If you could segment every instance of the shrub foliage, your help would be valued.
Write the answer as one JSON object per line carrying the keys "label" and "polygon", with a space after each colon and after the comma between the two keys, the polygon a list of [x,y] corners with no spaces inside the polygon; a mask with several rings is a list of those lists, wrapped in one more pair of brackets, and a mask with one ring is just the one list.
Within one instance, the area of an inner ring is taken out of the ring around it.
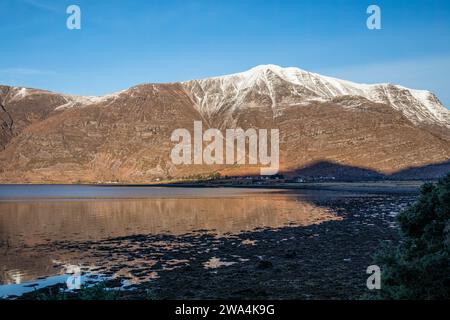
{"label": "shrub foliage", "polygon": [[375,257],[376,262],[382,269],[382,285],[379,294],[379,298],[384,299],[450,299],[450,293],[450,173],[436,184],[427,183],[422,186],[420,196],[417,202],[399,215],[398,220],[400,226],[402,238],[400,243],[396,246],[384,246]]}

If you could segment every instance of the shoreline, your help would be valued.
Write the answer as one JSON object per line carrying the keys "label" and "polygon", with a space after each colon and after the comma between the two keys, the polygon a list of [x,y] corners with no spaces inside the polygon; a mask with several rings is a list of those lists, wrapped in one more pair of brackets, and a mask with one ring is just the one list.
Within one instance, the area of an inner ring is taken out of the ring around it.
{"label": "shoreline", "polygon": [[384,194],[388,193],[401,194],[415,194],[419,193],[421,185],[430,181],[426,180],[394,180],[390,181],[372,181],[338,182],[312,182],[294,183],[258,184],[227,183],[219,182],[193,182],[142,184],[71,184],[56,183],[54,184],[49,183],[37,184],[0,184],[0,187],[16,186],[37,187],[53,186],[76,187],[97,187],[101,188],[105,187],[146,188],[163,188],[208,189],[218,189],[222,188],[226,189],[233,188],[237,189],[284,190],[306,190],[329,191],[361,192],[366,193],[371,192]]}

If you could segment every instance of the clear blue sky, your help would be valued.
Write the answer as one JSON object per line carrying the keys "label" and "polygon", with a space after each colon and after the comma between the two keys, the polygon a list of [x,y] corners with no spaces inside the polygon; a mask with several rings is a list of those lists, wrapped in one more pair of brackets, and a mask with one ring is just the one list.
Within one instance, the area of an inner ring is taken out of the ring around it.
{"label": "clear blue sky", "polygon": [[[0,83],[41,88],[68,93],[88,95],[99,95],[123,89],[136,84],[148,82],[168,82],[192,79],[243,71],[259,64],[277,64],[283,66],[291,66],[359,82],[391,82],[414,88],[427,89],[436,93],[446,106],[450,108],[450,0],[385,0],[341,0],[154,0],[1,0],[0,5]],[[371,31],[366,28],[366,10],[369,4],[378,4],[382,11],[382,30]],[[82,14],[82,29],[70,31],[66,27],[66,7],[71,4],[80,5]]]}

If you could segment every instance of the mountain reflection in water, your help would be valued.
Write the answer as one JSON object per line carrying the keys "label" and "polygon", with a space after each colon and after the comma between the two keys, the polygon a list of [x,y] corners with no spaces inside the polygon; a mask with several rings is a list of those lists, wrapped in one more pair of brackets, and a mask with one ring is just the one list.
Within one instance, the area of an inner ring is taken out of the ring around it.
{"label": "mountain reflection in water", "polygon": [[[167,189],[164,197],[160,197],[162,191],[158,189],[158,195],[138,198],[95,198],[59,199],[55,197],[48,199],[42,196],[35,198],[0,199],[0,264],[3,268],[0,272],[0,284],[7,284],[33,280],[39,277],[61,274],[63,264],[81,264],[87,252],[72,252],[70,259],[56,249],[51,249],[51,244],[59,241],[74,242],[91,241],[140,234],[162,234],[181,235],[202,230],[207,230],[218,235],[235,234],[260,228],[277,228],[289,225],[299,225],[304,226],[331,220],[338,219],[331,210],[314,205],[301,195],[281,192],[259,191],[241,189],[227,190],[222,197],[219,190],[214,190],[214,197],[210,191],[198,190],[188,196],[181,194],[171,195],[171,189]],[[35,254],[33,248],[42,245],[50,247],[45,255]]]}

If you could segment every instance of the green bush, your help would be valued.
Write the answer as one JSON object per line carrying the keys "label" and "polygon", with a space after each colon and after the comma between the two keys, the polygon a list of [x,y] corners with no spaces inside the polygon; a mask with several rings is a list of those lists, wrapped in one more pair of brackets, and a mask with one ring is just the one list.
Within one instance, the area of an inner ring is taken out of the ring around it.
{"label": "green bush", "polygon": [[450,173],[436,184],[425,183],[421,189],[421,194],[417,202],[399,215],[398,220],[400,226],[402,238],[400,244],[396,246],[384,246],[375,257],[376,263],[382,268],[381,289],[378,294],[378,298],[383,299],[450,299],[450,293]]}

